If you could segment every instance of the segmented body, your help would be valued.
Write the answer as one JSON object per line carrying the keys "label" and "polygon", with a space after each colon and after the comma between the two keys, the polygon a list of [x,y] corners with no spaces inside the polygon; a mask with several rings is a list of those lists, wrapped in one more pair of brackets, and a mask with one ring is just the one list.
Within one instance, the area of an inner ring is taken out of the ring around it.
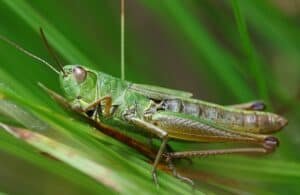
{"label": "segmented body", "polygon": [[181,113],[198,117],[211,123],[213,123],[217,126],[233,130],[249,132],[254,133],[270,133],[279,130],[285,122],[283,118],[275,114],[264,112],[254,111],[240,110],[214,104],[198,100],[192,99],[183,100],[177,99],[169,99],[167,100],[163,100],[163,108],[168,111]]}
{"label": "segmented body", "polygon": [[[105,96],[111,96],[113,101],[113,117],[119,121],[125,120],[124,115],[129,113],[134,114],[140,118],[160,127],[169,133],[169,137],[177,139],[182,139],[194,141],[233,141],[237,140],[250,142],[261,137],[251,134],[270,133],[279,130],[285,122],[281,117],[275,114],[264,112],[239,110],[202,101],[190,98],[181,93],[179,97],[171,93],[157,93],[156,88],[149,90],[142,85],[140,86],[102,73],[98,73],[97,86],[97,98]],[[168,113],[176,114],[171,116]],[[251,133],[249,137],[247,133]]]}

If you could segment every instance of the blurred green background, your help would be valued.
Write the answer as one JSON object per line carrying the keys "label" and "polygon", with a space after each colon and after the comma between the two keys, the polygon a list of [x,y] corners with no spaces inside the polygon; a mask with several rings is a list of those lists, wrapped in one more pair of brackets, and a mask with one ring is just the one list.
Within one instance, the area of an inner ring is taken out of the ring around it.
{"label": "blurred green background", "polygon": [[[210,157],[205,159],[195,159],[192,166],[180,161],[178,166],[190,173],[195,180],[198,190],[205,193],[239,194],[244,193],[270,194],[299,193],[300,173],[300,135],[299,131],[300,103],[300,54],[300,29],[299,25],[300,1],[294,0],[183,0],[126,0],[126,79],[134,82],[151,84],[193,92],[196,98],[225,105],[239,103],[256,99],[264,100],[268,106],[268,110],[282,115],[289,119],[289,124],[278,136],[281,142],[280,146],[274,154],[257,157],[233,156]],[[1,0],[0,5],[0,33],[53,64],[38,34],[39,27],[43,28],[51,44],[65,64],[80,64],[120,77],[120,0],[96,0],[84,1],[76,0],[46,1],[20,0]],[[61,93],[57,76],[47,68],[2,42],[0,46],[0,85],[7,87],[23,100],[26,104],[17,103],[42,118],[44,122],[51,125],[56,134],[48,131],[38,133],[51,134],[52,138],[68,143],[64,138],[71,140],[75,147],[81,150],[80,143],[85,146],[86,155],[115,170],[126,182],[130,183],[131,189],[122,192],[166,193],[171,192],[179,194],[191,192],[190,187],[162,172],[159,173],[160,189],[155,188],[150,175],[151,165],[143,157],[133,150],[103,135],[100,142],[90,137],[89,127],[78,121],[74,121],[37,86],[37,82],[42,82],[50,88]],[[32,148],[1,131],[0,148],[0,191],[13,194],[41,194],[66,193],[73,194],[114,192],[66,165],[41,156]],[[207,148],[206,144],[184,144],[172,143],[173,147],[179,150]],[[59,119],[36,109],[32,104],[59,115]],[[71,128],[78,124],[76,134]],[[5,120],[6,123],[16,123],[12,120]],[[87,129],[82,133],[79,128]]]}

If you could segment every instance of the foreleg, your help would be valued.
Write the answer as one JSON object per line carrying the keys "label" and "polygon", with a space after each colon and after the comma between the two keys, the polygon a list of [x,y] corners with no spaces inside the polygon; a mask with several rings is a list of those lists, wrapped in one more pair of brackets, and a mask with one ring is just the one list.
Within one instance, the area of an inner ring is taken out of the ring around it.
{"label": "foreleg", "polygon": [[100,106],[103,101],[105,101],[104,114],[106,116],[110,116],[110,111],[112,107],[112,100],[111,96],[107,96],[100,98],[89,104],[83,108],[83,112],[87,112],[89,110],[93,109],[97,110],[97,107]]}

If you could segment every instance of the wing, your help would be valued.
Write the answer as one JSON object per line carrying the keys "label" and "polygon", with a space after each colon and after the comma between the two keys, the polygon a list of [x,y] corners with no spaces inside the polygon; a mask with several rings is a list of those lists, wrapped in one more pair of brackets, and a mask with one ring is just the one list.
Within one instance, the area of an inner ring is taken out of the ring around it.
{"label": "wing", "polygon": [[152,99],[159,100],[165,99],[168,98],[174,98],[178,97],[183,98],[189,98],[193,96],[193,94],[192,93],[183,91],[170,89],[162,87],[155,86],[142,84],[137,84],[133,83],[130,87],[129,89],[146,96]]}

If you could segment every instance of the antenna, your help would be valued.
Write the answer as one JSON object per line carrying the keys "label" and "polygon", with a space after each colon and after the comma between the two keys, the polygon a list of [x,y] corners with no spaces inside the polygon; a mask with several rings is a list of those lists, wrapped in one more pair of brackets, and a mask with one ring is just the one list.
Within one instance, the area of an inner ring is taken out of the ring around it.
{"label": "antenna", "polygon": [[60,72],[53,67],[55,66],[53,66],[49,63],[43,59],[37,56],[23,48],[16,43],[10,40],[4,36],[2,35],[0,35],[0,40],[1,40],[14,47],[21,52],[38,61],[44,64],[50,68],[52,70],[58,74],[60,74]]}
{"label": "antenna", "polygon": [[124,80],[125,78],[125,0],[121,0],[121,16],[120,14],[121,18],[121,79]]}
{"label": "antenna", "polygon": [[53,58],[60,69],[63,73],[65,76],[65,72],[62,65],[59,61],[57,56],[53,50],[52,49],[44,33],[42,28],[40,26],[40,33],[43,41],[49,53]]}

